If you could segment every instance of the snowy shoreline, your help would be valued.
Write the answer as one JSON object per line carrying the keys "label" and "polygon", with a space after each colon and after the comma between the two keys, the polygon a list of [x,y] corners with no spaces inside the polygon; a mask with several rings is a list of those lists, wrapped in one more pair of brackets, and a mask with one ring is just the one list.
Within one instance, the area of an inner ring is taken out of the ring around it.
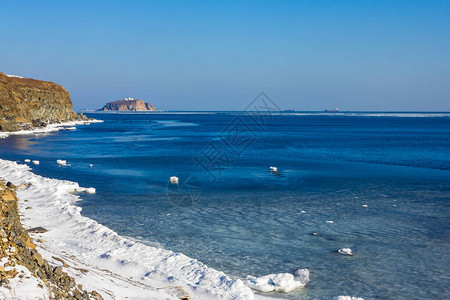
{"label": "snowy shoreline", "polygon": [[[105,299],[123,298],[136,299],[178,299],[180,291],[175,287],[179,286],[189,294],[192,299],[255,299],[254,293],[239,279],[231,279],[226,275],[182,254],[141,244],[120,236],[108,228],[80,214],[81,209],[73,204],[81,198],[73,192],[79,188],[79,184],[73,182],[47,178],[32,173],[29,166],[6,160],[0,159],[0,175],[15,185],[32,183],[28,188],[17,191],[20,212],[23,216],[21,222],[27,228],[41,226],[50,231],[31,235],[33,239],[43,241],[38,243],[37,250],[48,261],[56,265],[61,265],[54,257],[62,258],[70,266],[63,269],[87,290],[98,290]],[[29,206],[33,209],[24,209]]]}
{"label": "snowy shoreline", "polygon": [[100,123],[104,121],[102,120],[90,119],[92,120],[85,120],[71,121],[59,123],[53,123],[41,128],[37,128],[30,130],[22,130],[10,132],[0,132],[0,138],[4,138],[8,137],[12,135],[24,135],[44,133],[48,133],[57,131],[62,130],[70,130],[77,129],[73,126],[80,125],[88,125],[91,123]]}

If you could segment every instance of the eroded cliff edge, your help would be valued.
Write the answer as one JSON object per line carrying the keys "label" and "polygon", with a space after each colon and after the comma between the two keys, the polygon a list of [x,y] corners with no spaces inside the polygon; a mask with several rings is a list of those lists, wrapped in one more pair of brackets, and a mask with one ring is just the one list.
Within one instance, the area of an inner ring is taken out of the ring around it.
{"label": "eroded cliff edge", "polygon": [[85,116],[77,114],[73,111],[73,107],[70,95],[62,86],[52,82],[14,76],[9,76],[0,72],[0,131],[13,131],[33,129],[55,123],[87,119]]}

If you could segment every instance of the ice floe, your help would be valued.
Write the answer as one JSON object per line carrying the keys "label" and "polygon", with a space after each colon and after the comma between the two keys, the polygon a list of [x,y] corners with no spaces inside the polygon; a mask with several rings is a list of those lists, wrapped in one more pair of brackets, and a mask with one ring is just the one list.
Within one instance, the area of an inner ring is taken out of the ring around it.
{"label": "ice floe", "polygon": [[351,255],[349,256],[353,255],[353,253],[351,249],[349,248],[342,248],[338,250],[338,254],[339,253],[343,255]]}
{"label": "ice floe", "polygon": [[39,160],[34,160],[31,162],[35,165],[39,165],[40,164]]}
{"label": "ice floe", "polygon": [[335,296],[333,300],[364,300],[364,299],[360,297],[346,296],[337,296],[336,298]]}
{"label": "ice floe", "polygon": [[247,276],[246,285],[252,289],[257,291],[266,293],[275,291],[276,292],[288,293],[298,288],[304,287],[308,283],[309,279],[309,271],[306,269],[301,269],[295,272],[296,276],[289,273],[285,273],[271,274],[263,276],[257,277],[251,276]]}
{"label": "ice floe", "polygon": [[24,159],[24,162],[28,163],[32,161],[29,159]]}
{"label": "ice floe", "polygon": [[62,160],[58,159],[57,162],[58,165],[63,165],[63,166],[67,165],[67,161],[66,160]]}

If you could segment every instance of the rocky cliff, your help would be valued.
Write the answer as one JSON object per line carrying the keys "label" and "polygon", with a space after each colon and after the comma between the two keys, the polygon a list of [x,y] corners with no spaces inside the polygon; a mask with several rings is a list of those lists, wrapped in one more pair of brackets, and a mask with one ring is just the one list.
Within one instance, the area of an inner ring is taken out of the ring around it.
{"label": "rocky cliff", "polygon": [[[90,299],[103,300],[102,296],[95,291],[88,292],[63,270],[62,266],[53,266],[42,257],[36,250],[36,245],[31,239],[28,232],[45,232],[45,229],[41,227],[25,230],[22,226],[18,212],[18,199],[16,195],[16,189],[27,188],[27,185],[17,187],[9,182],[7,184],[0,178],[0,287],[9,287],[10,281],[21,282],[32,276],[39,282],[38,286],[42,289],[48,291],[49,295],[48,299]],[[32,274],[30,276],[24,273],[23,266]],[[0,298],[4,300],[5,294],[0,293]],[[65,265],[65,262],[60,259],[57,259]],[[14,296],[14,290],[10,293]],[[16,299],[15,296],[10,299]]]}
{"label": "rocky cliff", "polygon": [[112,102],[107,103],[100,111],[156,111],[155,107],[149,103],[145,103],[143,100],[139,99],[134,99],[132,100],[120,100]]}
{"label": "rocky cliff", "polygon": [[82,120],[85,116],[74,113],[70,94],[61,86],[52,82],[6,75],[0,72],[0,131],[15,131],[25,129],[30,129],[44,126],[50,123],[56,123],[74,120]]}

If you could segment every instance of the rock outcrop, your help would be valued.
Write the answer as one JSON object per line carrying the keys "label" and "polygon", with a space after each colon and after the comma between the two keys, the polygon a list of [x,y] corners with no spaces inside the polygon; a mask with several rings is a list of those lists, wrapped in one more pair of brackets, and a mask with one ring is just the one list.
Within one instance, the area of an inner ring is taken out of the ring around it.
{"label": "rock outcrop", "polygon": [[61,85],[51,82],[19,77],[17,76],[6,75],[0,72],[0,131],[14,131],[26,129],[31,129],[46,126],[47,124],[86,119],[82,114],[79,115],[74,112],[70,95]]}
{"label": "rock outcrop", "polygon": [[50,265],[36,250],[36,246],[31,239],[27,231],[22,227],[18,213],[18,199],[15,192],[15,188],[25,188],[28,186],[16,187],[10,183],[6,183],[0,179],[0,262],[8,261],[0,266],[0,287],[4,286],[8,286],[10,281],[17,277],[22,278],[24,275],[18,272],[19,266],[25,267],[30,271],[31,275],[39,279],[43,284],[40,288],[48,290],[50,299],[94,299],[101,300],[103,299],[99,293],[95,291],[89,292],[83,289],[81,285],[77,284],[73,278],[63,271],[63,267]]}
{"label": "rock outcrop", "polygon": [[133,99],[127,98],[125,99],[107,103],[100,111],[156,111],[155,107],[149,103],[145,103],[142,99]]}

